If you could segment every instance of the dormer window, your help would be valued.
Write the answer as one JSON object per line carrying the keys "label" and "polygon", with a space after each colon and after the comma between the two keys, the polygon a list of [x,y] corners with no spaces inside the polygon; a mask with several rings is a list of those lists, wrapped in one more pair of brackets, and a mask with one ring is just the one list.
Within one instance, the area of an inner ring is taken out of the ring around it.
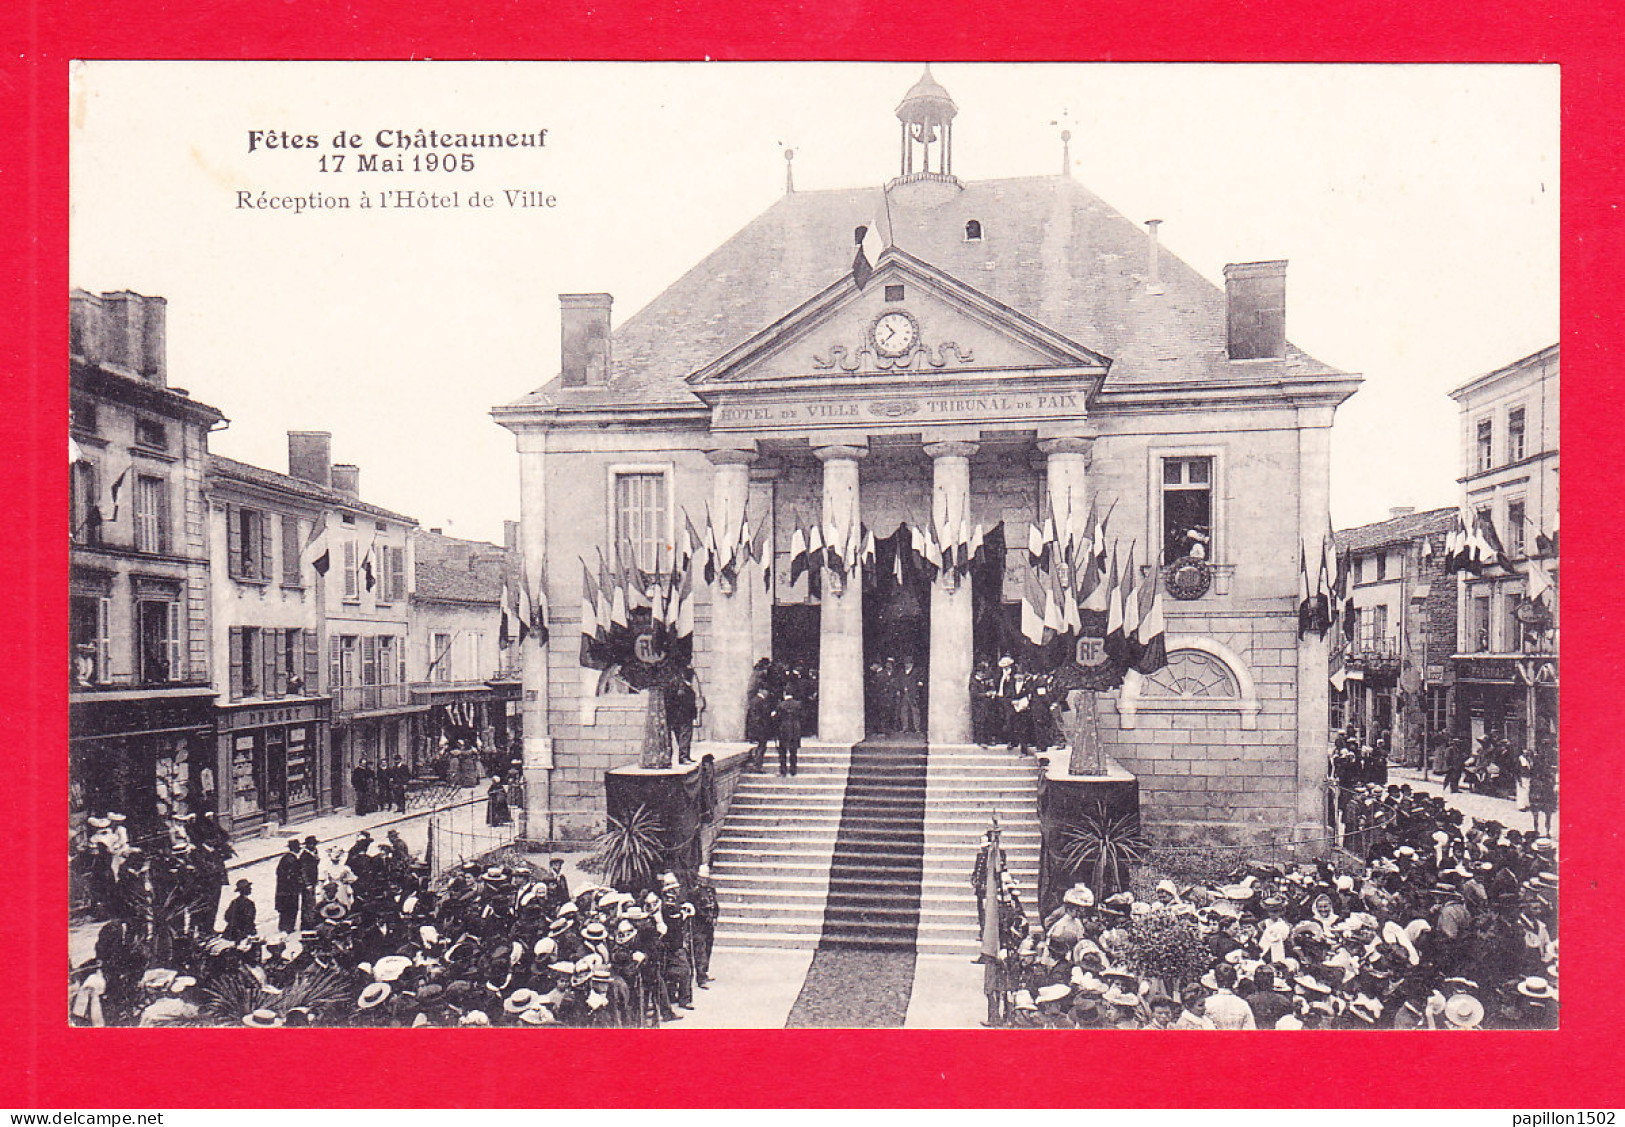
{"label": "dormer window", "polygon": [[972,241],[981,241],[983,238],[982,226],[979,220],[968,220],[965,225],[965,239],[967,242]]}

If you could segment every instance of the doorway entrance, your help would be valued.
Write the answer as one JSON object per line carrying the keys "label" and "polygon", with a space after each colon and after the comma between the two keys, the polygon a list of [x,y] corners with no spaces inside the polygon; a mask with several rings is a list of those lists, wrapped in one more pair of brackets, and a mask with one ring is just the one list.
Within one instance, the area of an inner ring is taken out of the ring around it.
{"label": "doorway entrance", "polygon": [[820,606],[815,603],[774,605],[772,609],[772,646],[773,662],[783,673],[786,687],[803,699],[802,733],[804,737],[816,737],[818,720],[817,675],[820,660],[821,618]]}
{"label": "doorway entrance", "polygon": [[924,735],[929,705],[930,583],[908,548],[908,531],[901,527],[888,538],[876,541],[873,585],[865,591],[864,610],[865,711],[867,735]]}

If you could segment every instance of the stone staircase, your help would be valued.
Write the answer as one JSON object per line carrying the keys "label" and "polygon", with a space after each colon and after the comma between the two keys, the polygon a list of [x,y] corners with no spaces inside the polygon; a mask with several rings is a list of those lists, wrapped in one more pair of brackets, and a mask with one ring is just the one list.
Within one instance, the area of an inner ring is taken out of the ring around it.
{"label": "stone staircase", "polygon": [[722,909],[715,939],[720,946],[812,949],[820,944],[889,949],[912,946],[919,954],[974,956],[979,944],[975,899],[968,882],[981,834],[997,811],[1008,861],[1029,907],[1035,907],[1039,844],[1036,804],[1038,762],[1003,750],[957,745],[931,748],[926,755],[922,811],[918,741],[868,741],[858,747],[805,744],[796,778],[779,778],[771,750],[764,773],[746,776],[738,786],[710,859]]}

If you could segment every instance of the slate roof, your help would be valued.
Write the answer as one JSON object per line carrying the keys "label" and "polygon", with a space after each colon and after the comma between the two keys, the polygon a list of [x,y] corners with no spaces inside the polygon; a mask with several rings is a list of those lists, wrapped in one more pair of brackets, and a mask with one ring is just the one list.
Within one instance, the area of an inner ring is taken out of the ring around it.
{"label": "slate roof", "polygon": [[517,571],[517,562],[506,549],[486,542],[465,540],[416,529],[413,533],[415,586],[413,597],[418,600],[476,603],[499,605],[505,575]]}
{"label": "slate roof", "polygon": [[410,525],[417,525],[416,518],[397,513],[363,501],[346,493],[216,454],[210,453],[209,473],[276,489],[303,497],[315,502]]}
{"label": "slate roof", "polygon": [[[1218,381],[1271,383],[1292,376],[1342,374],[1289,344],[1285,359],[1231,363],[1226,354],[1225,291],[1164,249],[1160,257],[1161,295],[1146,292],[1148,234],[1068,176],[1048,176],[969,182],[946,204],[908,184],[888,194],[880,188],[789,192],[613,331],[610,381],[602,387],[564,389],[556,378],[511,406],[586,408],[641,405],[699,405],[683,378],[851,272],[854,227],[873,222],[891,231],[891,243],[1085,346],[1113,359],[1105,390],[1149,383]],[[966,241],[965,222],[979,220],[984,239]]]}
{"label": "slate roof", "polygon": [[1458,510],[1454,508],[1441,508],[1406,515],[1384,521],[1335,532],[1335,541],[1340,550],[1357,552],[1415,541],[1425,536],[1445,535],[1455,526]]}

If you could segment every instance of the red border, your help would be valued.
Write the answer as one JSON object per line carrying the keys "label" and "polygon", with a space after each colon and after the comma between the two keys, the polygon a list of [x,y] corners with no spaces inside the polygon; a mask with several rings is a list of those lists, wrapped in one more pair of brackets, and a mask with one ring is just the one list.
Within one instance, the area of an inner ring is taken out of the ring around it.
{"label": "red border", "polygon": [[[5,347],[4,457],[15,548],[0,555],[0,594],[9,627],[0,636],[9,702],[9,847],[0,863],[1,1101],[14,1107],[727,1105],[1492,1106],[1599,1108],[1625,1103],[1618,1034],[1616,932],[1618,770],[1609,719],[1614,583],[1605,588],[1610,529],[1625,527],[1616,486],[1621,393],[1611,362],[1621,357],[1618,187],[1625,181],[1623,21],[1612,0],[1530,3],[1251,0],[1244,7],[1200,0],[1171,7],[1113,0],[1082,7],[1045,0],[920,5],[832,0],[777,10],[740,0],[683,5],[594,1],[551,10],[514,0],[468,6],[407,0],[314,4],[172,0],[164,4],[6,4],[11,44],[0,56],[0,227],[4,240],[0,323],[27,327]],[[60,797],[65,791],[66,710],[60,682],[66,560],[56,533],[66,501],[60,437],[65,432],[68,60],[72,58],[882,58],[899,52],[934,58],[1271,61],[1560,61],[1563,69],[1565,430],[1568,514],[1563,911],[1568,978],[1561,1033],[1458,1037],[1385,1034],[1111,1035],[856,1032],[480,1035],[452,1032],[170,1033],[70,1031],[63,1023],[65,870]]]}

